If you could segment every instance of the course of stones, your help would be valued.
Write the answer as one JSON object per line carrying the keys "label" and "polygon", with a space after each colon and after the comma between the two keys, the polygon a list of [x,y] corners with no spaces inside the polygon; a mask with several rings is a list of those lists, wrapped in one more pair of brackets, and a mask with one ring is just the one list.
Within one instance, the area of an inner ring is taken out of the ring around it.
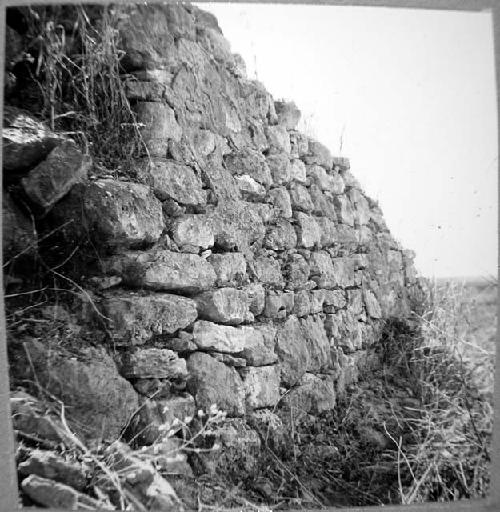
{"label": "course of stones", "polygon": [[[386,319],[409,316],[419,285],[413,265],[413,255],[392,238],[377,204],[364,194],[345,157],[333,157],[324,145],[296,130],[301,114],[293,102],[275,101],[259,82],[246,78],[241,57],[232,54],[213,16],[189,5],[124,7],[119,29],[123,40],[126,91],[137,117],[148,154],[135,162],[135,173],[128,181],[100,175],[72,141],[50,130],[25,112],[7,105],[4,133],[4,170],[22,190],[24,199],[52,228],[65,224],[64,232],[69,242],[89,236],[99,253],[98,270],[85,270],[81,284],[89,299],[83,313],[70,315],[72,323],[96,334],[101,343],[81,343],[76,358],[53,349],[47,356],[47,340],[23,340],[23,354],[28,350],[41,382],[67,405],[68,415],[78,433],[87,439],[119,437],[124,428],[144,445],[153,443],[167,427],[176,431],[174,420],[194,416],[199,409],[208,411],[213,404],[227,413],[227,427],[235,437],[259,444],[259,435],[248,425],[280,424],[280,411],[294,410],[295,417],[331,410],[361,370],[377,364],[374,352]],[[7,257],[26,249],[32,239],[32,228],[15,197],[4,193],[4,245]],[[21,354],[13,365],[13,372],[30,371]]]}

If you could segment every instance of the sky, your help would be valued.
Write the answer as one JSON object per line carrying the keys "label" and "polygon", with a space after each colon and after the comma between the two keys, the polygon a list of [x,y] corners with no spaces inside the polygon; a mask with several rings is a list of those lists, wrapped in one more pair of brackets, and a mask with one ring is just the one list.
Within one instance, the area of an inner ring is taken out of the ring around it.
{"label": "sky", "polygon": [[427,277],[497,276],[498,148],[492,19],[489,13],[471,13],[366,7],[259,4],[199,3],[200,7],[215,14],[233,52],[241,55],[246,63],[248,77],[262,82],[275,99],[293,100],[302,112],[299,129],[323,142],[333,154],[350,157],[352,171],[368,195],[378,200],[392,234],[407,248],[415,250],[417,270]]}

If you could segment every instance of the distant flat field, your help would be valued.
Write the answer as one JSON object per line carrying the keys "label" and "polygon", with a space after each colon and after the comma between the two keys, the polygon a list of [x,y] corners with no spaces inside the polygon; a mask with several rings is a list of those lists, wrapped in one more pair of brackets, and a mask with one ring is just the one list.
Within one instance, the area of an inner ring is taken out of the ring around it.
{"label": "distant flat field", "polygon": [[456,299],[454,308],[456,337],[462,354],[474,367],[477,380],[483,390],[492,390],[493,384],[494,363],[497,335],[498,291],[496,279],[490,278],[451,278],[436,280],[436,286],[443,293],[454,295]]}

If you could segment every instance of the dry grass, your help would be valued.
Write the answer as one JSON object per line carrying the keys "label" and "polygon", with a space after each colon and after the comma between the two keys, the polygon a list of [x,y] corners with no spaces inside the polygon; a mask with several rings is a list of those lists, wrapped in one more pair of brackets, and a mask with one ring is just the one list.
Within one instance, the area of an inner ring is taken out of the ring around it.
{"label": "dry grass", "polygon": [[119,47],[119,34],[117,28],[117,13],[109,6],[61,6],[35,6],[24,9],[23,13],[28,24],[27,45],[32,51],[30,62],[26,61],[26,68],[33,82],[37,84],[41,103],[38,114],[54,130],[68,134],[78,142],[84,151],[93,156],[96,166],[106,168],[118,173],[128,171],[132,159],[147,153],[134,112],[126,96],[121,63],[124,53]]}

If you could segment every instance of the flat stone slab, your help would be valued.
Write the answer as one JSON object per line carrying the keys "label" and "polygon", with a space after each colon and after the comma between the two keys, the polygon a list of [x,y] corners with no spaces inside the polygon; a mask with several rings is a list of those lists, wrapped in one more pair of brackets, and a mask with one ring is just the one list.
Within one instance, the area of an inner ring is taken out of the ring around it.
{"label": "flat stone slab", "polygon": [[227,287],[205,292],[195,298],[200,317],[207,320],[224,324],[235,325],[240,324],[249,318],[248,297],[244,291]]}
{"label": "flat stone slab", "polygon": [[140,345],[157,335],[171,334],[190,325],[197,317],[196,303],[191,299],[175,295],[158,293],[146,295],[130,292],[121,291],[107,294],[102,303],[104,315],[110,319],[112,323],[110,330],[113,341],[122,344]]}
{"label": "flat stone slab", "polygon": [[117,275],[123,278],[123,282],[128,285],[156,290],[175,291],[190,293],[197,293],[210,288],[215,284],[216,276],[212,266],[203,258],[197,255],[177,253],[166,250],[159,250],[150,252],[131,251],[108,259],[103,262],[103,270],[107,273]]}
{"label": "flat stone slab", "polygon": [[130,353],[122,354],[120,373],[126,378],[152,378],[178,380],[183,380],[187,379],[186,363],[185,359],[179,358],[177,354],[171,350],[167,349],[153,348],[143,348]]}
{"label": "flat stone slab", "polygon": [[255,335],[255,328],[248,326],[238,327],[234,327],[226,325],[221,325],[207,321],[199,320],[194,324],[193,335],[193,339],[197,346],[202,350],[210,350],[227,353],[234,354],[242,352],[248,343],[248,339]]}

